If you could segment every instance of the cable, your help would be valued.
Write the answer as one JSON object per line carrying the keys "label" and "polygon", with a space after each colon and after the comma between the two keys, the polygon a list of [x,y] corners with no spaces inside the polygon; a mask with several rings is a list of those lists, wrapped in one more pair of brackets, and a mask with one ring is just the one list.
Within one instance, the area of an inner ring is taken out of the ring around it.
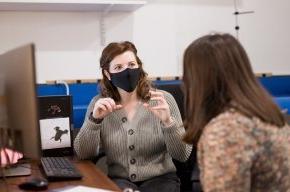
{"label": "cable", "polygon": [[68,83],[62,80],[56,80],[56,84],[63,84],[65,86],[66,90],[66,95],[69,95],[70,93],[69,87]]}

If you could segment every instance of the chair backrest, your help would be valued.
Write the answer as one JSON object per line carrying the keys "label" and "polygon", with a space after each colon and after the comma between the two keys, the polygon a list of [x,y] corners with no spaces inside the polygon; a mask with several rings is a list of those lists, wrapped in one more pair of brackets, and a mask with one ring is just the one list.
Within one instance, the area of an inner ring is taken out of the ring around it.
{"label": "chair backrest", "polygon": [[158,84],[158,81],[154,86],[158,89],[163,90],[168,92],[171,93],[177,103],[178,106],[181,114],[182,119],[184,119],[184,98],[183,93],[181,88],[181,84],[177,81],[176,83],[170,84]]}
{"label": "chair backrest", "polygon": [[[174,163],[177,170],[177,174],[179,177],[181,181],[181,191],[191,191],[192,189],[192,182],[198,182],[199,180],[199,172],[197,164],[196,153],[196,148],[193,148],[193,149],[189,158],[186,162],[180,162],[174,159],[173,160]],[[158,89],[166,91],[172,94],[172,95],[176,101],[180,111],[183,121],[184,119],[184,96],[182,90],[180,81],[176,81],[172,83],[162,83],[158,84],[158,82],[155,82],[154,86]]]}

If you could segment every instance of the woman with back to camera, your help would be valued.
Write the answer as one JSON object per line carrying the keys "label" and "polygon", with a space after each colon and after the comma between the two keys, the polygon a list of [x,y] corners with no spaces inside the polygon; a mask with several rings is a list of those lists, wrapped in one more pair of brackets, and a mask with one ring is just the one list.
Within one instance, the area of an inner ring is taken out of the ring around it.
{"label": "woman with back to camera", "polygon": [[270,96],[260,85],[253,72],[247,54],[239,42],[232,36],[228,34],[215,34],[201,37],[188,46],[184,54],[184,72],[183,77],[185,92],[185,102],[187,107],[185,113],[187,133],[184,139],[187,143],[192,143],[198,147],[198,159],[201,183],[205,192],[215,192],[230,191],[239,192],[256,191],[271,192],[275,191],[280,192],[290,191],[290,128],[286,123],[280,110],[273,102]]}
{"label": "woman with back to camera", "polygon": [[122,189],[129,188],[143,192],[156,191],[161,191],[171,192],[179,191],[180,183],[173,163],[172,158],[182,161],[186,161],[190,154],[191,150],[191,146],[182,142],[182,138],[185,132],[184,127],[180,127],[182,121],[178,107],[172,95],[164,91],[153,91],[147,78],[147,74],[143,70],[142,62],[137,55],[137,50],[133,44],[129,42],[123,42],[119,43],[110,43],[103,51],[100,60],[100,65],[102,70],[103,78],[101,82],[101,94],[93,98],[88,108],[84,123],[80,131],[75,140],[75,149],[79,158],[84,159],[98,155],[99,148],[103,149],[107,157],[108,170],[110,178]]}

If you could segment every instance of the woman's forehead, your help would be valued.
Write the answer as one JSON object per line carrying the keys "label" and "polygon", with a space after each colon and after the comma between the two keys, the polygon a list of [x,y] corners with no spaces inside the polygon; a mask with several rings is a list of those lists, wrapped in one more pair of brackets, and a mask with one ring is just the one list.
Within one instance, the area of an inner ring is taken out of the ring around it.
{"label": "woman's forehead", "polygon": [[115,57],[114,58],[111,62],[110,64],[112,65],[121,64],[127,64],[129,62],[136,61],[136,59],[135,54],[131,51],[127,51],[123,53],[119,55],[118,55]]}

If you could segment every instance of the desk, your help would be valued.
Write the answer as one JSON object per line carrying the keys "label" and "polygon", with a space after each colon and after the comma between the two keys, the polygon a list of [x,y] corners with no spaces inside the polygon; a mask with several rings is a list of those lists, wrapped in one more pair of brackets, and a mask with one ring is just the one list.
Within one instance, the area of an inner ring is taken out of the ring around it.
{"label": "desk", "polygon": [[[48,188],[47,192],[48,191],[52,189],[60,188],[71,185],[82,185],[90,187],[94,187],[111,190],[116,191],[122,191],[115,185],[116,184],[112,181],[100,170],[91,162],[89,161],[81,161],[75,160],[73,161],[75,165],[82,174],[83,176],[82,180],[71,181],[67,181],[49,182]],[[3,192],[18,192],[23,191],[18,188],[18,184],[24,182],[28,179],[32,177],[43,177],[41,172],[41,168],[38,166],[38,162],[34,160],[31,164],[32,168],[32,175],[30,176],[16,177],[10,177],[6,179],[7,181],[7,190],[5,190],[5,185],[3,180],[0,180],[0,191]]]}

